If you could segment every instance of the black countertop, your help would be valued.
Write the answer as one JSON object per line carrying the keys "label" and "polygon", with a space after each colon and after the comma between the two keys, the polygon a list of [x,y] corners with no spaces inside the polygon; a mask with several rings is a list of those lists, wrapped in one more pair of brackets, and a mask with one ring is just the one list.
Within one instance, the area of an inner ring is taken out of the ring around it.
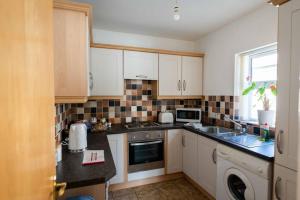
{"label": "black countertop", "polygon": [[82,166],[83,153],[69,153],[67,146],[63,147],[62,157],[62,161],[57,164],[56,171],[56,178],[58,183],[63,182],[67,182],[67,188],[72,188],[85,186],[104,183],[116,175],[116,170],[115,166],[107,138],[106,133],[103,132],[99,133],[92,133],[88,134],[87,139],[87,148],[90,150],[104,150],[105,162],[92,165]]}
{"label": "black countertop", "polygon": [[274,144],[259,146],[261,147],[255,147],[249,148],[245,146],[239,145],[223,139],[219,137],[217,137],[213,134],[209,134],[199,130],[195,129],[192,127],[187,127],[183,125],[186,123],[181,123],[175,122],[177,123],[169,124],[160,124],[160,126],[156,127],[149,128],[127,129],[123,125],[119,124],[118,125],[114,125],[110,128],[106,130],[107,135],[108,134],[116,134],[132,132],[141,131],[154,130],[158,130],[179,129],[185,129],[190,131],[196,134],[209,138],[218,142],[244,152],[267,161],[273,161],[274,159]]}

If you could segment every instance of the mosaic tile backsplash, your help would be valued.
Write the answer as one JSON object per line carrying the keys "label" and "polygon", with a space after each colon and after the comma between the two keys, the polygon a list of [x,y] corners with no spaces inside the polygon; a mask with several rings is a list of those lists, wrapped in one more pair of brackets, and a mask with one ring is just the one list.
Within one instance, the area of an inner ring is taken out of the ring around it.
{"label": "mosaic tile backsplash", "polygon": [[157,121],[157,117],[159,112],[167,110],[175,113],[176,108],[189,107],[198,108],[202,108],[202,119],[203,123],[233,128],[233,123],[224,121],[224,116],[227,115],[233,118],[237,118],[238,110],[235,106],[238,98],[231,96],[203,96],[202,99],[186,100],[171,99],[167,100],[157,100],[152,98],[152,81],[140,80],[125,80],[125,94],[122,99],[114,99],[89,101],[84,104],[57,104],[56,107],[57,112],[56,121],[59,125],[56,127],[65,127],[68,121],[75,121],[84,119],[88,120],[92,117],[96,117],[99,119],[104,117],[114,124],[135,122],[142,121]]}

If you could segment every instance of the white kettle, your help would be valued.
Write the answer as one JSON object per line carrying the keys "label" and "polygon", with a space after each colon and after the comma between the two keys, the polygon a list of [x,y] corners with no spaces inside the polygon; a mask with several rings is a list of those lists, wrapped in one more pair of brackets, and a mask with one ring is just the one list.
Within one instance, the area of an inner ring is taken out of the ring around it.
{"label": "white kettle", "polygon": [[69,133],[69,142],[68,149],[72,152],[80,152],[84,151],[87,147],[87,128],[85,124],[83,123],[77,123],[71,125]]}

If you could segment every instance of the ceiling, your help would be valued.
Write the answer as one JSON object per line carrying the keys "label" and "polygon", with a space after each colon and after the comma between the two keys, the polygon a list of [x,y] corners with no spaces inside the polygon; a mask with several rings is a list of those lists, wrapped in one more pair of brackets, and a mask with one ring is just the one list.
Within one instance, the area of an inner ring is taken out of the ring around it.
{"label": "ceiling", "polygon": [[95,28],[122,32],[142,34],[187,40],[195,40],[208,33],[215,30],[232,21],[256,9],[266,3],[266,0],[178,0],[179,10],[181,18],[178,22],[173,19],[173,8],[175,4],[175,0],[77,0],[75,1],[89,3],[93,5],[93,27]]}

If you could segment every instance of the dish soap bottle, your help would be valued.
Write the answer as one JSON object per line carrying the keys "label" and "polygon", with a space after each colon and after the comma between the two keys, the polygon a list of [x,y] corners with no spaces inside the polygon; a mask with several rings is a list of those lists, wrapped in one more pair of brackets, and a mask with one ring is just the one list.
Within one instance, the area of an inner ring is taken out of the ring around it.
{"label": "dish soap bottle", "polygon": [[270,135],[269,126],[266,122],[263,127],[263,136],[262,134],[263,138],[262,136],[262,141],[266,142],[270,140]]}

